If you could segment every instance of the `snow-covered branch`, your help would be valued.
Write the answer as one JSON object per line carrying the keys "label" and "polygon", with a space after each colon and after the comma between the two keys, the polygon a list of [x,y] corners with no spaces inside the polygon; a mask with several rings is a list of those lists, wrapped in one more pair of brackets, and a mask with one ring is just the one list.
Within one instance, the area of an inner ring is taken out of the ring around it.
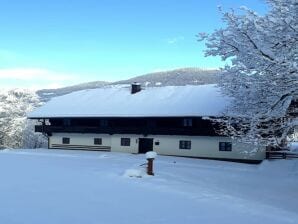
{"label": "snow-covered branch", "polygon": [[[241,7],[242,13],[238,15],[232,10],[231,12],[222,12],[223,21],[226,23],[226,27],[215,31],[211,34],[200,34],[200,40],[206,41],[206,56],[219,56],[224,60],[231,59],[232,66],[226,66],[223,70],[223,77],[220,84],[226,94],[234,98],[234,102],[231,108],[229,108],[229,114],[233,114],[239,121],[232,120],[237,123],[237,130],[230,125],[231,119],[225,119],[226,129],[235,136],[248,136],[251,138],[257,138],[270,141],[276,138],[284,138],[297,123],[297,118],[298,114],[289,114],[289,108],[293,102],[298,100],[298,19],[297,15],[298,9],[298,2],[295,0],[266,0],[270,7],[268,13],[262,16],[251,10],[245,7]],[[243,128],[239,128],[241,123]]]}

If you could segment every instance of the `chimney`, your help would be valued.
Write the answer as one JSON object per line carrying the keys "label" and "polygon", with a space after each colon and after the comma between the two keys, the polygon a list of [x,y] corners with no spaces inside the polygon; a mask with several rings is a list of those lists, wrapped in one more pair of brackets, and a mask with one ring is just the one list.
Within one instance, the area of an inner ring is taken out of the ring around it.
{"label": "chimney", "polygon": [[134,94],[141,91],[141,84],[136,82],[135,82],[131,84],[131,94]]}

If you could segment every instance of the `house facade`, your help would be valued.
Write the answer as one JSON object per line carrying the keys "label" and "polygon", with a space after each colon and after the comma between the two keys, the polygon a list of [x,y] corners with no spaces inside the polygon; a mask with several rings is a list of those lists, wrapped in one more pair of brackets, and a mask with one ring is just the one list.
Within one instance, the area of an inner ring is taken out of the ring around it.
{"label": "house facade", "polygon": [[136,153],[145,153],[149,151],[154,151],[161,155],[167,155],[206,158],[255,162],[261,161],[266,157],[263,148],[255,149],[252,145],[243,143],[233,140],[229,137],[220,135],[217,130],[219,126],[207,118],[221,116],[221,113],[229,103],[230,99],[222,95],[219,89],[213,85],[195,86],[159,87],[142,90],[139,85],[134,85],[130,88],[126,86],[81,91],[56,98],[29,114],[29,119],[38,119],[41,123],[35,127],[35,131],[47,134],[49,141],[49,148],[59,149],[99,150],[106,151]]}

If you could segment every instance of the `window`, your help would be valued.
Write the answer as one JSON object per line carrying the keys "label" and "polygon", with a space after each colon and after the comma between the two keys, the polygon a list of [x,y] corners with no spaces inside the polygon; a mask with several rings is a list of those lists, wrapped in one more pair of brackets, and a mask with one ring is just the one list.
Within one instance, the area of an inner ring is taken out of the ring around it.
{"label": "window", "polygon": [[100,138],[94,138],[94,145],[102,145],[102,139]]}
{"label": "window", "polygon": [[70,138],[64,137],[62,139],[62,144],[69,144],[70,142]]}
{"label": "window", "polygon": [[66,126],[70,126],[71,124],[71,120],[69,119],[63,119],[63,125]]}
{"label": "window", "polygon": [[156,144],[154,145],[160,145],[160,142],[158,141],[154,143]]}
{"label": "window", "polygon": [[186,127],[191,127],[192,125],[192,118],[184,118],[183,121],[183,126]]}
{"label": "window", "polygon": [[121,138],[121,146],[130,146],[130,138]]}
{"label": "window", "polygon": [[108,125],[108,120],[104,119],[100,120],[100,126],[103,127],[107,127]]}
{"label": "window", "polygon": [[230,142],[219,142],[219,151],[232,151],[232,143]]}
{"label": "window", "polygon": [[181,140],[179,143],[179,149],[185,149],[190,150],[191,148],[191,141],[189,141]]}

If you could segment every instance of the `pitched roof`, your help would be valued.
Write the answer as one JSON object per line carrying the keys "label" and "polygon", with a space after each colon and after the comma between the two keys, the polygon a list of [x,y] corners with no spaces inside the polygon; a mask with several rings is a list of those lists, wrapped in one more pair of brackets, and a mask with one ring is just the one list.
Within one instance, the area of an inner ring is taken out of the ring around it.
{"label": "pitched roof", "polygon": [[163,117],[186,116],[219,116],[224,110],[231,100],[229,97],[222,95],[219,88],[214,85],[200,85],[196,86],[177,86],[155,87],[146,88],[140,92],[131,95],[129,87],[118,86],[87,90],[80,91],[54,98],[50,101],[29,114],[27,118],[42,118],[65,117]]}

